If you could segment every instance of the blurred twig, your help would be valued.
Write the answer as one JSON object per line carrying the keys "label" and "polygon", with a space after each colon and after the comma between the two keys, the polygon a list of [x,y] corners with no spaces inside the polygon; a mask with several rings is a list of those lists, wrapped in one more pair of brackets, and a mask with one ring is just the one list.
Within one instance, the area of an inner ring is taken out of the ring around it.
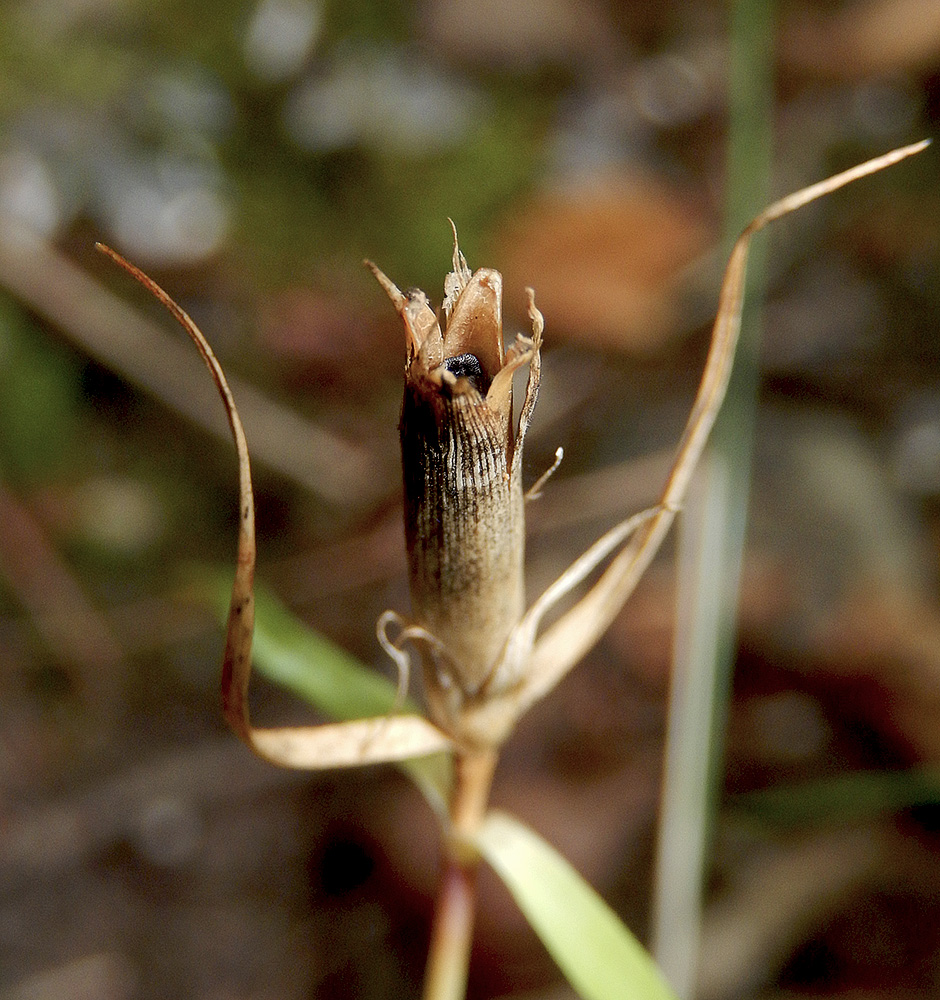
{"label": "blurred twig", "polygon": [[53,880],[66,871],[73,870],[117,842],[138,842],[149,806],[164,797],[191,804],[193,810],[203,810],[273,789],[297,784],[306,779],[297,772],[270,767],[246,753],[238,743],[226,737],[203,740],[191,746],[136,761],[83,789],[4,817],[4,835],[0,842],[0,882],[7,893],[28,880],[39,877]]}
{"label": "blurred twig", "polygon": [[848,894],[883,866],[892,846],[891,834],[882,827],[864,826],[812,834],[779,846],[739,873],[734,885],[707,911],[702,928],[703,947],[698,974],[696,995],[702,1000],[725,1000],[732,997],[752,996],[757,989],[768,984],[801,936],[838,908]]}
{"label": "blurred twig", "polygon": [[119,699],[118,681],[124,674],[122,647],[105,616],[92,603],[30,511],[0,483],[0,575],[29,615],[59,664],[68,672],[77,696],[96,717],[108,717]]}
{"label": "blurred twig", "polygon": [[530,507],[530,518],[527,529],[531,535],[540,535],[568,529],[572,526],[589,522],[609,522],[625,509],[641,510],[655,503],[657,486],[667,477],[674,454],[672,448],[666,448],[584,473],[552,481],[550,488],[546,489]]}
{"label": "blurred twig", "polygon": [[134,996],[136,983],[133,969],[129,960],[119,951],[110,950],[91,953],[60,964],[51,965],[36,972],[0,993],[0,1000],[49,1000],[53,998],[68,997],[72,1000],[125,1000]]}
{"label": "blurred twig", "polygon": [[[54,324],[94,358],[227,443],[229,429],[223,411],[207,386],[200,359],[181,341],[125,303],[57,251],[53,246],[10,218],[0,219],[0,282],[30,308]],[[246,382],[232,378],[232,389],[247,425],[255,458],[331,503],[348,507],[365,507],[398,486],[391,462],[347,441],[272,400]]]}

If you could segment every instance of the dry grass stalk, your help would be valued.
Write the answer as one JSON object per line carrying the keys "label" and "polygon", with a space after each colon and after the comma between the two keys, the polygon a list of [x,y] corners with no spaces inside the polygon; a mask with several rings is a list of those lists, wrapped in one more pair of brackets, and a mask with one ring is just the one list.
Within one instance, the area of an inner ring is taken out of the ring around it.
{"label": "dry grass stalk", "polygon": [[[224,712],[234,731],[259,754],[284,767],[322,768],[398,760],[446,749],[454,750],[456,771],[441,895],[434,927],[425,996],[429,1000],[457,1000],[463,993],[472,924],[476,856],[470,841],[484,816],[499,748],[525,709],[549,692],[600,638],[648,566],[675,517],[724,397],[739,332],[747,257],[752,236],[769,223],[846,184],[883,169],[925,148],[925,141],[893,151],[780,200],[755,218],[744,230],[732,250],[723,281],[712,341],[702,380],[659,504],[618,524],[589,549],[526,612],[522,612],[524,521],[521,463],[523,441],[537,399],[543,320],[528,290],[532,338],[521,337],[506,351],[502,343],[500,275],[486,268],[472,275],[455,242],[453,271],[445,281],[444,328],[422,292],[403,293],[373,265],[369,265],[404,320],[407,351],[401,430],[413,616],[408,622],[391,612],[381,616],[379,638],[406,676],[405,642],[412,642],[421,653],[431,719],[411,714],[292,729],[255,729],[250,723],[247,700],[253,623],[254,521],[249,459],[244,433],[221,367],[193,321],[152,280],[111,250],[101,247],[163,303],[196,343],[222,396],[239,456],[241,511],[236,575],[231,602],[222,680]],[[607,560],[611,560],[592,587],[555,624],[539,633],[544,615]],[[528,362],[529,378],[517,428],[512,425],[512,372]],[[394,641],[386,633],[392,621],[402,626]]]}

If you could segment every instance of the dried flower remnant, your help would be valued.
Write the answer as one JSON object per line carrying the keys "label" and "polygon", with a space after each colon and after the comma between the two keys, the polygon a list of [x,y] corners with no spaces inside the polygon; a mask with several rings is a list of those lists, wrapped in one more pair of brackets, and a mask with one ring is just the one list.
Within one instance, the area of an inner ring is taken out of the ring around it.
{"label": "dried flower remnant", "polygon": [[[413,610],[410,621],[390,611],[380,617],[377,637],[407,679],[406,642],[420,649],[430,716],[397,714],[317,726],[258,730],[250,724],[247,698],[253,629],[254,521],[250,466],[244,433],[222,369],[196,325],[158,285],[114,252],[101,247],[163,303],[196,343],[222,395],[238,453],[240,509],[238,551],[222,674],[223,709],[230,726],[255,752],[282,766],[314,769],[407,759],[449,749],[454,752],[454,785],[445,823],[445,865],[432,933],[424,996],[428,1000],[456,1000],[463,996],[473,919],[478,843],[499,748],[525,709],[549,692],[601,637],[651,561],[678,510],[724,398],[739,332],[747,257],[752,236],[769,223],[846,184],[880,170],[927,147],[925,141],[896,150],[784,198],[753,219],[733,246],[722,284],[712,341],[699,389],[658,505],[613,527],[569,567],[527,610],[523,608],[524,502],[521,479],[522,447],[538,394],[543,319],[528,291],[532,338],[520,336],[508,350],[502,345],[501,275],[487,268],[471,273],[455,242],[453,270],[444,283],[443,326],[421,291],[402,292],[374,266],[370,265],[404,322],[407,349],[401,425],[406,532]],[[545,613],[607,563],[585,594],[543,631]],[[529,376],[517,426],[512,423],[512,374],[528,363]],[[392,622],[400,627],[393,640],[387,633]]]}
{"label": "dried flower remnant", "polygon": [[[543,321],[529,289],[533,339],[521,338],[504,354],[500,317],[501,276],[484,268],[472,275],[455,242],[453,271],[445,280],[444,330],[422,291],[403,292],[370,263],[406,326],[407,355],[401,425],[406,531],[413,606],[412,624],[401,632],[397,645],[410,638],[420,648],[431,717],[462,749],[500,746],[524,710],[553,688],[600,637],[624,603],[657,550],[679,508],[724,396],[738,334],[750,238],[768,223],[841,186],[883,168],[925,147],[921,143],[897,150],[791,195],[769,207],[747,226],[733,248],[724,279],[706,370],[659,505],[618,524],[577,560],[527,611],[521,614],[523,529],[520,469],[523,439],[537,398]],[[583,597],[542,635],[538,633],[546,613],[609,559],[611,563]],[[530,373],[518,431],[511,426],[511,372],[528,361]]]}
{"label": "dried flower remnant", "polygon": [[[501,313],[502,279],[497,271],[482,268],[472,275],[457,245],[455,236],[453,270],[445,280],[444,330],[422,291],[401,292],[374,264],[368,264],[402,317],[406,336],[405,384],[400,426],[404,490],[405,532],[414,620],[427,634],[411,634],[421,649],[430,709],[438,725],[459,739],[473,736],[461,730],[461,719],[469,702],[499,696],[506,684],[497,670],[507,639],[524,613],[524,502],[522,484],[522,451],[525,434],[538,393],[542,317],[531,303],[532,338],[520,336],[504,350]],[[518,426],[513,425],[512,385],[514,372],[528,362],[529,376]]]}
{"label": "dried flower remnant", "polygon": [[[247,701],[252,633],[251,609],[255,552],[250,466],[243,430],[223,372],[194,322],[157,284],[114,252],[100,246],[159,299],[195,341],[223,398],[239,457],[241,510],[238,555],[223,669],[223,706],[232,728],[257,752],[282,766],[316,768],[392,761],[448,749],[498,748],[521,713],[551,690],[596,642],[632,591],[669,528],[723,400],[739,329],[746,264],[751,237],[767,224],[824,195],[925,149],[929,140],[892,151],[773,203],[746,227],[733,248],[723,280],[709,354],[699,389],[659,505],[615,526],[576,561],[522,614],[522,445],[537,397],[543,320],[528,292],[533,335],[503,350],[499,273],[485,268],[473,275],[455,245],[453,272],[445,279],[444,329],[421,291],[403,293],[374,266],[370,265],[405,322],[407,351],[402,433],[406,491],[406,530],[415,609],[411,622],[389,612],[380,619],[379,638],[404,672],[408,661],[400,647],[410,639],[421,648],[433,721],[411,714],[286,729],[256,729],[250,724]],[[611,561],[583,597],[544,632],[539,632],[545,613],[607,561]],[[512,427],[512,373],[528,362],[530,373],[518,426]],[[506,517],[483,519],[507,544],[497,552],[475,522],[483,498]],[[462,618],[492,623],[473,635]],[[393,643],[384,633],[392,620],[403,626]],[[464,609],[462,615],[442,606],[446,598]],[[477,540],[493,551],[482,555],[472,547]],[[434,504],[442,523],[428,515]]]}

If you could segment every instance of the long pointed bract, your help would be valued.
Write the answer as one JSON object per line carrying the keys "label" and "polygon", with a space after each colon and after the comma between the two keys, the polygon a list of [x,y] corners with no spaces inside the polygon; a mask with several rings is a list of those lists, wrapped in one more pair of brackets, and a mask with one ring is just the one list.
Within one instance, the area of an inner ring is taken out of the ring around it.
{"label": "long pointed bract", "polygon": [[383,717],[329,725],[292,728],[260,729],[251,726],[247,694],[251,671],[251,654],[254,626],[254,576],[256,557],[254,505],[249,455],[243,427],[223,370],[207,341],[189,315],[154,280],[109,247],[98,243],[97,248],[116,262],[162,303],[195,343],[212,376],[224,404],[238,456],[239,474],[239,521],[236,568],[231,596],[221,679],[222,706],[226,720],[239,737],[257,753],[280,766],[309,769],[356,765],[412,758],[451,748],[449,739],[423,717],[412,715]]}
{"label": "long pointed bract", "polygon": [[535,642],[526,678],[518,696],[520,712],[551,690],[580,659],[590,650],[613,621],[658,550],[678,510],[724,398],[739,332],[746,266],[751,238],[769,223],[849,183],[879,171],[925,149],[930,139],[889,152],[799,191],[772,204],[749,223],[735,243],[724,274],[708,357],[702,379],[657,511],[630,539],[590,591]]}

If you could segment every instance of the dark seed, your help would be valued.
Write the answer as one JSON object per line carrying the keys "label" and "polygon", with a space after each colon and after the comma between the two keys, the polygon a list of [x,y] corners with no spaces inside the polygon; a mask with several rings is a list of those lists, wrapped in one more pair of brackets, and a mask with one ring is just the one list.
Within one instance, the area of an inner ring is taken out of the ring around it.
{"label": "dark seed", "polygon": [[456,377],[468,379],[481,395],[485,394],[488,381],[478,358],[470,352],[445,359],[443,366]]}

